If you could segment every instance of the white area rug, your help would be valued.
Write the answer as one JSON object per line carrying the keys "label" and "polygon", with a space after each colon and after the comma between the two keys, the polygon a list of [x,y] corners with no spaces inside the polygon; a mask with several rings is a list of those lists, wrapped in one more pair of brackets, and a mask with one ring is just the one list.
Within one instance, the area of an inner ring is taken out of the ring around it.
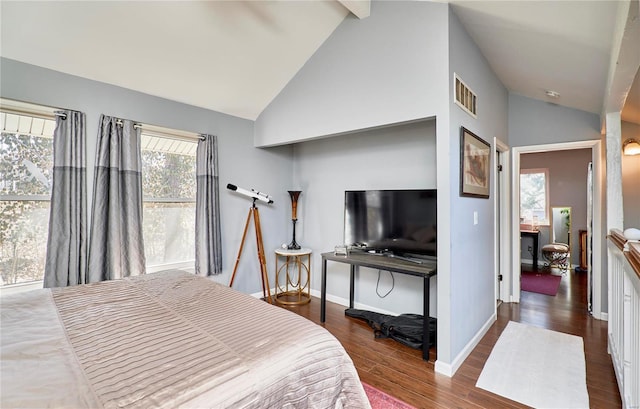
{"label": "white area rug", "polygon": [[586,383],[586,373],[583,340],[579,337],[510,321],[495,345],[476,384],[480,388],[532,407],[548,409],[555,408],[589,408],[589,400]]}

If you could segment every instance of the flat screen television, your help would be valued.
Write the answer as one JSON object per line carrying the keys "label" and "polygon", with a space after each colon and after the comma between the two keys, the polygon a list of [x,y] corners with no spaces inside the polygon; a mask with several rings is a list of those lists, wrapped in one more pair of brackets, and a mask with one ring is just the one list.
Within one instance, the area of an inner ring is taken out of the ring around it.
{"label": "flat screen television", "polygon": [[437,256],[437,189],[421,190],[373,190],[345,191],[344,232],[344,244],[378,252],[390,252],[395,254]]}

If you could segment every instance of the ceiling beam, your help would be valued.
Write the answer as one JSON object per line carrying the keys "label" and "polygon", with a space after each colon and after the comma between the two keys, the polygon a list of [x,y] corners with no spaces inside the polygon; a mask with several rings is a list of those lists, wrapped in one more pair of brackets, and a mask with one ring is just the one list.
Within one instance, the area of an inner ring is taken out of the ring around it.
{"label": "ceiling beam", "polygon": [[353,14],[360,19],[364,19],[370,15],[370,0],[338,0],[339,4],[340,3]]}
{"label": "ceiling beam", "polygon": [[623,108],[636,75],[640,67],[640,48],[637,44],[640,40],[640,0],[627,0],[619,3],[619,7],[616,24],[616,30],[613,43],[605,99],[601,116],[601,123],[603,131],[607,113],[621,112]]}

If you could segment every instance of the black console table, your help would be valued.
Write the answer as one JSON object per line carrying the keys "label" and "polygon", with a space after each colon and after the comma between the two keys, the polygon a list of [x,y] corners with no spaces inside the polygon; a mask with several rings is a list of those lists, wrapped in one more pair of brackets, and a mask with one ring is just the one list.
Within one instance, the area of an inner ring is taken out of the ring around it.
{"label": "black console table", "polygon": [[321,304],[321,322],[325,322],[326,314],[326,298],[327,264],[327,260],[343,263],[350,264],[350,279],[349,308],[354,308],[355,270],[356,266],[360,266],[406,274],[421,277],[423,277],[423,359],[428,361],[430,344],[429,339],[429,314],[430,292],[430,278],[436,275],[437,261],[425,260],[421,263],[416,263],[396,258],[362,252],[353,252],[348,255],[335,255],[333,252],[321,253],[322,261]]}
{"label": "black console table", "polygon": [[539,230],[520,230],[521,237],[531,237],[533,240],[533,270],[538,270],[538,260],[539,238]]}

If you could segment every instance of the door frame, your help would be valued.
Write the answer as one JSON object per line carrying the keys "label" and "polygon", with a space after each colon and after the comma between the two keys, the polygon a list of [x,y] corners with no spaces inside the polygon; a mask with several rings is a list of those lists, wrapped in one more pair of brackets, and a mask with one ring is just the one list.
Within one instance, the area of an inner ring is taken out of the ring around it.
{"label": "door frame", "polygon": [[593,316],[598,319],[605,319],[607,314],[602,312],[602,290],[603,266],[603,230],[602,226],[603,162],[601,152],[601,140],[590,140],[586,141],[568,142],[550,144],[512,147],[511,188],[512,211],[511,215],[512,253],[511,276],[512,280],[511,287],[511,302],[520,302],[520,267],[521,263],[520,254],[519,212],[520,204],[519,196],[520,186],[519,182],[520,162],[520,155],[526,153],[533,153],[553,151],[581,149],[591,149],[592,153],[593,175],[593,233],[592,237],[593,257],[592,269],[594,270],[593,279],[593,312]]}
{"label": "door frame", "polygon": [[[509,220],[510,220],[511,209],[509,205],[511,194],[511,185],[509,182],[509,176],[511,172],[511,162],[509,154],[509,146],[503,142],[494,137],[494,143],[495,151],[501,152],[499,164],[496,156],[496,164],[493,168],[495,184],[500,183],[500,196],[493,194],[496,199],[494,202],[494,221],[500,217],[499,230],[494,223],[495,252],[494,256],[495,276],[496,282],[500,273],[504,279],[498,283],[499,294],[495,294],[495,299],[505,302],[509,302],[510,291],[509,291],[511,279],[510,274],[506,274],[509,269],[512,251],[510,244],[509,246],[511,233]],[[498,172],[497,165],[502,165],[502,171]]]}

